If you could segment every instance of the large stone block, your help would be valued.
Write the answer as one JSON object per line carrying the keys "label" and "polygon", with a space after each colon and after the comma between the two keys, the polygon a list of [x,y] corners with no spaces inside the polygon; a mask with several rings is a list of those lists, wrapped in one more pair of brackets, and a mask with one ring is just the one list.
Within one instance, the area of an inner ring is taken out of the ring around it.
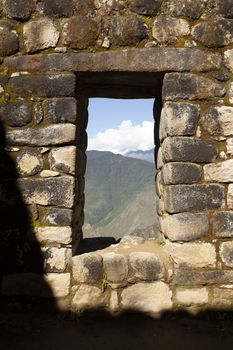
{"label": "large stone block", "polygon": [[142,19],[134,15],[129,15],[125,16],[119,16],[113,17],[112,23],[111,26],[111,32],[110,34],[112,43],[115,45],[120,45],[120,46],[136,44],[138,42],[144,39],[147,35],[147,27],[145,23],[144,23]]}
{"label": "large stone block", "polygon": [[213,161],[217,156],[217,149],[215,141],[186,137],[169,137],[164,140],[162,145],[162,149],[163,159],[167,162],[188,162],[203,163],[207,163]]}
{"label": "large stone block", "polygon": [[64,123],[68,122],[75,123],[77,116],[77,102],[75,98],[71,98],[67,97],[68,98],[53,98],[44,100],[42,105],[45,118],[54,123]]}
{"label": "large stone block", "polygon": [[225,17],[233,18],[233,7],[232,0],[217,0],[217,7],[221,14]]}
{"label": "large stone block", "polygon": [[209,294],[207,288],[203,287],[201,288],[194,288],[190,289],[182,288],[178,288],[176,291],[176,299],[179,304],[187,306],[194,305],[200,305],[207,304],[209,300]]}
{"label": "large stone block", "polygon": [[162,0],[131,0],[129,3],[129,8],[133,11],[139,14],[145,15],[149,15],[150,16],[156,14],[158,10],[159,10],[162,3]]}
{"label": "large stone block", "polygon": [[7,17],[20,20],[26,20],[30,18],[35,8],[35,1],[33,0],[19,0],[15,1],[9,0],[4,0],[3,5],[3,10]]}
{"label": "large stone block", "polygon": [[71,304],[73,310],[80,310],[95,309],[104,308],[107,306],[108,302],[108,297],[107,293],[104,293],[102,289],[95,287],[96,286],[81,285],[76,292]]}
{"label": "large stone block", "polygon": [[233,116],[233,107],[223,106],[215,106],[217,107],[212,107],[210,108],[202,115],[201,120],[202,125],[203,129],[212,135],[220,135],[229,136],[233,135],[233,122],[232,124]]}
{"label": "large stone block", "polygon": [[15,145],[20,146],[18,145],[27,146],[44,146],[55,145],[68,144],[75,140],[76,128],[73,124],[56,124],[58,125],[53,125],[45,127],[37,128],[32,128],[16,130],[8,131],[6,134],[7,144],[11,146]]}
{"label": "large stone block", "polygon": [[173,280],[174,284],[181,285],[202,285],[225,284],[232,284],[233,282],[233,271],[231,270],[222,270],[218,269],[206,270],[181,269],[176,269],[174,273],[174,276]]}
{"label": "large stone block", "polygon": [[24,176],[31,176],[36,174],[43,169],[43,159],[41,155],[31,150],[21,151],[20,153],[16,158],[16,165],[19,173]]}
{"label": "large stone block", "polygon": [[132,252],[129,256],[129,280],[130,282],[134,282],[138,280],[150,281],[162,279],[164,270],[163,264],[160,260],[155,254],[146,252]]}
{"label": "large stone block", "polygon": [[76,147],[74,146],[67,146],[65,147],[53,148],[50,153],[49,155],[49,159],[50,169],[54,171],[62,172],[75,175],[76,155]]}
{"label": "large stone block", "polygon": [[127,257],[121,254],[117,254],[113,252],[109,252],[111,253],[104,254],[103,257],[103,266],[104,272],[106,275],[107,280],[108,280],[114,283],[118,283],[127,280],[128,272],[128,261]]}
{"label": "large stone block", "polygon": [[227,199],[227,204],[230,209],[233,209],[233,184],[230,184],[228,188]]}
{"label": "large stone block", "polygon": [[166,215],[162,218],[161,225],[162,231],[166,237],[167,237],[172,241],[191,241],[202,237],[207,235],[209,231],[209,223],[208,216],[204,214],[194,213],[179,213],[181,214],[170,215]]}
{"label": "large stone block", "polygon": [[71,249],[61,248],[50,247],[46,247],[41,249],[44,261],[44,268],[46,273],[51,272],[64,272],[70,263],[71,262],[72,252],[71,254]]}
{"label": "large stone block", "polygon": [[201,178],[202,172],[202,167],[196,164],[188,163],[181,163],[183,162],[178,163],[174,162],[175,163],[168,163],[164,165],[161,172],[162,178],[162,182],[165,184],[190,184],[198,182]]}
{"label": "large stone block", "polygon": [[169,253],[174,262],[176,267],[183,268],[212,268],[216,267],[216,254],[215,245],[208,243],[186,243],[182,244],[176,243],[172,243],[168,242],[166,245]]}
{"label": "large stone block", "polygon": [[224,204],[225,194],[225,190],[224,186],[215,184],[206,185],[202,184],[198,185],[177,185],[167,186],[165,190],[165,210],[170,213],[175,213],[191,211],[199,211],[209,209],[214,209],[221,208]]}
{"label": "large stone block", "polygon": [[19,47],[18,36],[15,31],[10,31],[7,27],[3,26],[0,25],[0,56],[7,56],[13,54],[17,51]]}
{"label": "large stone block", "polygon": [[226,143],[227,143],[226,147],[227,145],[227,154],[231,154],[229,155],[233,156],[233,138],[229,138],[231,139],[227,139]]}
{"label": "large stone block", "polygon": [[74,178],[70,176],[64,176],[59,178],[37,179],[24,178],[18,180],[19,189],[20,189],[23,197],[26,204],[38,204],[44,206],[51,205],[69,208],[73,207],[74,197]]}
{"label": "large stone block", "polygon": [[233,290],[231,285],[228,286],[216,287],[215,286],[212,290],[212,297],[211,306],[219,310],[227,309],[232,310],[233,298]]}
{"label": "large stone block", "polygon": [[77,283],[81,283],[94,284],[101,281],[103,274],[103,265],[102,256],[96,253],[87,253],[78,256],[74,256],[72,260],[73,260],[73,269],[72,267],[74,281]]}
{"label": "large stone block", "polygon": [[167,284],[160,282],[156,282],[152,283],[138,283],[123,290],[121,297],[121,305],[122,309],[140,312],[148,313],[154,315],[159,314],[163,311],[168,310],[172,308],[172,293]]}
{"label": "large stone block", "polygon": [[222,211],[214,213],[212,221],[213,221],[213,234],[218,237],[229,238],[233,237],[233,211]]}
{"label": "large stone block", "polygon": [[178,0],[170,2],[169,11],[171,11],[172,15],[179,16],[184,16],[189,17],[193,19],[197,19],[201,16],[204,11],[206,5],[205,1],[201,0],[196,0],[195,2],[188,0]]}
{"label": "large stone block", "polygon": [[165,138],[169,136],[193,136],[196,132],[198,120],[199,112],[199,105],[196,105],[188,103],[175,103],[167,102],[162,110],[160,122],[160,139],[161,141]]}
{"label": "large stone block", "polygon": [[155,20],[153,24],[152,33],[153,38],[159,43],[163,44],[167,44],[172,43],[176,41],[181,37],[184,36],[189,35],[190,31],[190,27],[188,22],[186,20],[179,18],[179,19],[169,16],[160,16],[155,19]]}
{"label": "large stone block", "polygon": [[72,222],[72,214],[73,214],[72,210],[67,209],[55,208],[49,208],[46,213],[45,217],[44,218],[44,222],[46,222],[50,224],[51,225],[66,226],[70,226]]}
{"label": "large stone block", "polygon": [[74,8],[74,1],[72,0],[43,0],[41,4],[43,14],[46,16],[57,17],[68,17],[72,16]]}
{"label": "large stone block", "polygon": [[228,242],[223,242],[220,246],[220,256],[223,262],[226,266],[231,267],[233,268],[233,242],[231,241],[226,241]]}
{"label": "large stone block", "polygon": [[31,122],[32,120],[32,112],[28,105],[23,101],[19,100],[21,101],[2,103],[0,103],[0,119],[6,124],[10,126],[23,126]]}
{"label": "large stone block", "polygon": [[27,97],[37,96],[46,97],[74,96],[76,87],[76,78],[74,74],[69,73],[65,74],[56,74],[34,75],[24,75],[11,77],[9,81],[9,85],[12,90],[20,96]]}
{"label": "large stone block", "polygon": [[41,243],[54,244],[65,244],[63,245],[71,244],[72,240],[72,231],[71,227],[65,227],[67,226],[61,227],[55,227],[45,226],[43,227],[36,227],[34,228],[35,236],[36,240]]}
{"label": "large stone block", "polygon": [[233,71],[233,49],[230,49],[224,52],[224,64],[232,73]]}
{"label": "large stone block", "polygon": [[204,165],[204,178],[206,182],[219,182],[226,183],[233,182],[233,159],[232,159],[221,162]]}
{"label": "large stone block", "polygon": [[163,87],[163,97],[165,100],[186,99],[192,100],[201,99],[206,99],[216,97],[222,97],[226,91],[224,85],[212,79],[203,76],[199,76],[194,74],[188,73],[169,73],[165,75]]}

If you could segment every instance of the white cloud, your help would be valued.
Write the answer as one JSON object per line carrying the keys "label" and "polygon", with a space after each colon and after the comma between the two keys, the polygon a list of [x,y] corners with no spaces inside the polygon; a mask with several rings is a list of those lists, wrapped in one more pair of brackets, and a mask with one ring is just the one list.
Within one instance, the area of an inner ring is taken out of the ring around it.
{"label": "white cloud", "polygon": [[116,129],[108,129],[103,132],[99,132],[94,138],[90,138],[88,142],[88,150],[110,151],[114,153],[118,153],[123,154],[129,151],[134,150],[148,150],[154,147],[154,135],[153,131],[154,127],[154,123],[149,121],[143,121],[141,125],[133,125],[132,120],[126,120],[121,123]]}

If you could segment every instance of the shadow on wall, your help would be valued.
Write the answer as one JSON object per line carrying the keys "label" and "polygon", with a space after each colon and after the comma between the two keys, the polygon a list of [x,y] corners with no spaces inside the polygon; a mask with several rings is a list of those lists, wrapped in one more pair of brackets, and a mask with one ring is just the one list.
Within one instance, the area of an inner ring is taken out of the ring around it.
{"label": "shadow on wall", "polygon": [[[17,183],[18,175],[14,161],[10,157],[5,150],[6,144],[6,138],[3,124],[0,120],[0,281],[2,282],[3,277],[9,274],[32,273],[43,275],[44,273],[44,261],[39,244],[36,240],[27,206],[25,205]],[[53,296],[51,291],[49,291],[49,287],[45,285],[46,292],[52,296]]]}

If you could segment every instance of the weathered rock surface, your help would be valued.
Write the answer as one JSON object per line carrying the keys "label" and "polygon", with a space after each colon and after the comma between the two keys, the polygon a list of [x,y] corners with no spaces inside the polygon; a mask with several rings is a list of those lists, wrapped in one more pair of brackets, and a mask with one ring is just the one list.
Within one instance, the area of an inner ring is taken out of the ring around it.
{"label": "weathered rock surface", "polygon": [[178,18],[180,19],[168,16],[160,16],[155,19],[155,20],[153,24],[152,33],[153,38],[157,40],[158,43],[167,44],[174,42],[180,38],[181,37],[187,35],[189,35],[190,31],[189,23],[186,20]]}
{"label": "weathered rock surface", "polygon": [[43,169],[43,159],[41,155],[31,150],[27,150],[29,151],[22,151],[16,158],[16,160],[17,168],[20,174],[26,176],[31,176],[36,174]]}
{"label": "weathered rock surface", "polygon": [[204,214],[195,213],[182,213],[178,214],[172,215],[167,215],[162,218],[161,227],[162,225],[162,231],[167,238],[172,241],[191,241],[202,237],[207,235],[209,231],[209,223],[208,216]]}
{"label": "weathered rock surface", "polygon": [[227,68],[231,70],[232,73],[233,71],[233,49],[231,49],[224,52],[224,63]]}
{"label": "weathered rock surface", "polygon": [[41,4],[43,14],[46,16],[57,17],[68,17],[72,16],[74,8],[74,1],[72,0],[43,0]]}
{"label": "weathered rock surface", "polygon": [[75,136],[76,128],[73,124],[56,124],[58,125],[53,125],[45,127],[37,128],[32,128],[17,130],[8,131],[6,134],[7,143],[8,145],[39,146],[57,145],[62,144],[67,144],[75,140]]}
{"label": "weathered rock surface", "polygon": [[103,272],[103,267],[102,256],[96,253],[88,253],[73,257],[73,277],[76,283],[81,283],[94,284],[99,281],[101,280]]}
{"label": "weathered rock surface", "polygon": [[202,125],[204,129],[205,130],[212,135],[217,135],[232,136],[233,134],[233,122],[232,124],[233,116],[233,107],[225,106],[215,106],[217,107],[212,107],[210,108],[202,115],[201,120]]}
{"label": "weathered rock surface", "polygon": [[3,10],[7,17],[20,20],[26,20],[30,18],[35,8],[35,1],[33,0],[19,0],[15,1],[9,0],[4,0],[3,5]]}
{"label": "weathered rock surface", "polygon": [[34,230],[36,239],[38,242],[52,244],[70,244],[72,240],[72,232],[71,227],[65,227],[67,226],[61,227],[54,227],[46,226],[48,227],[42,226],[44,227],[35,227]]}
{"label": "weathered rock surface", "polygon": [[163,264],[160,260],[155,254],[146,252],[132,252],[129,256],[129,276],[128,280],[131,282],[134,282],[138,280],[151,281],[160,279],[163,275]]}
{"label": "weathered rock surface", "polygon": [[220,246],[220,256],[224,264],[229,267],[233,267],[233,242],[229,241],[227,242],[223,242]]}
{"label": "weathered rock surface", "polygon": [[233,182],[233,159],[231,159],[218,163],[214,163],[208,164],[204,166],[204,178],[206,182],[218,182],[222,183],[229,182]]}
{"label": "weathered rock surface", "polygon": [[228,188],[227,199],[227,204],[230,209],[233,209],[233,184],[230,184]]}
{"label": "weathered rock surface", "polygon": [[66,226],[70,226],[72,222],[72,210],[67,209],[55,208],[49,208],[44,219],[45,222],[47,222],[52,225]]}
{"label": "weathered rock surface", "polygon": [[71,249],[61,248],[47,247],[41,249],[44,260],[44,266],[45,272],[55,272],[59,273],[64,272],[71,261],[72,253],[71,254]]}
{"label": "weathered rock surface", "polygon": [[204,288],[191,288],[193,289],[178,288],[176,291],[176,299],[178,303],[184,305],[188,306],[193,305],[202,305],[208,303],[209,297],[207,288],[203,287]]}
{"label": "weathered rock surface", "polygon": [[126,256],[112,252],[108,253],[103,255],[103,266],[104,272],[106,275],[106,277],[110,282],[117,283],[121,282],[127,279],[128,273],[128,261]]}
{"label": "weathered rock surface", "polygon": [[229,238],[233,237],[233,212],[231,211],[222,211],[214,213],[213,218],[213,231],[214,235],[218,237]]}
{"label": "weathered rock surface", "polygon": [[233,9],[232,0],[218,0],[217,3],[218,7],[217,7],[221,14],[226,17],[233,18]]}
{"label": "weathered rock surface", "polygon": [[158,10],[159,10],[162,3],[162,0],[132,0],[129,2],[129,6],[131,10],[139,14],[148,15],[152,15],[156,14]]}
{"label": "weathered rock surface", "polygon": [[6,27],[0,25],[0,56],[7,56],[13,54],[17,51],[19,47],[18,36],[14,31],[11,31]]}
{"label": "weathered rock surface", "polygon": [[218,269],[206,270],[180,269],[176,269],[175,271],[174,278],[173,280],[175,284],[182,285],[195,285],[200,284],[198,285],[211,284],[209,285],[216,284],[232,284],[233,282],[233,271],[229,270],[222,270]]}
{"label": "weathered rock surface", "polygon": [[161,141],[165,138],[169,136],[191,136],[195,134],[197,126],[199,113],[199,106],[197,105],[186,103],[175,103],[167,102],[162,110],[160,124],[160,139]]}
{"label": "weathered rock surface", "polygon": [[76,147],[74,146],[65,146],[67,147],[53,148],[51,151],[49,155],[49,162],[51,170],[75,175],[76,154]]}
{"label": "weathered rock surface", "polygon": [[78,289],[72,301],[72,308],[75,310],[79,310],[94,309],[103,308],[107,306],[108,300],[107,294],[105,293],[99,288],[92,286],[85,285],[81,285]]}
{"label": "weathered rock surface", "polygon": [[138,283],[130,287],[123,290],[121,297],[121,303],[122,309],[135,311],[148,313],[152,314],[159,314],[163,311],[168,310],[172,308],[172,293],[169,288],[165,283],[161,282],[156,282],[152,283]]}
{"label": "weathered rock surface", "polygon": [[199,185],[177,185],[167,186],[165,193],[165,210],[171,213],[175,213],[191,211],[199,211],[207,209],[214,209],[221,208],[224,203],[225,194],[225,190],[224,186],[216,184],[205,185],[204,183]]}
{"label": "weathered rock surface", "polygon": [[23,101],[18,101],[14,102],[0,103],[0,117],[2,121],[6,124],[10,126],[23,126],[31,122],[32,120],[32,114],[31,110],[27,104]]}
{"label": "weathered rock surface", "polygon": [[40,177],[44,178],[55,177],[59,176],[60,174],[61,173],[50,170],[42,170],[40,173]]}
{"label": "weathered rock surface", "polygon": [[67,208],[71,208],[73,206],[74,196],[74,178],[70,176],[64,176],[59,178],[37,179],[38,178],[32,179],[24,178],[18,180],[18,184],[23,196],[24,200],[26,204],[38,204],[44,206],[50,205],[63,207]]}
{"label": "weathered rock surface", "polygon": [[168,163],[163,166],[161,173],[162,178],[162,182],[165,184],[190,184],[198,182],[201,178],[202,173],[202,169],[201,166],[191,163],[176,162],[172,163]]}
{"label": "weathered rock surface", "polygon": [[191,0],[177,0],[171,2],[169,10],[170,10],[173,15],[178,16],[184,16],[189,17],[193,19],[197,19],[201,16],[204,11],[206,4],[206,2],[202,0],[197,0],[194,2]]}
{"label": "weathered rock surface", "polygon": [[71,98],[67,97],[69,98],[55,98],[47,99],[43,101],[43,110],[45,118],[54,123],[64,123],[68,122],[75,123],[77,116],[77,102],[75,98]]}
{"label": "weathered rock surface", "polygon": [[224,289],[224,287],[218,288],[219,287],[214,287],[212,290],[212,300],[211,305],[216,309],[222,310],[225,309],[232,309],[233,293],[232,286],[227,287],[227,285]]}

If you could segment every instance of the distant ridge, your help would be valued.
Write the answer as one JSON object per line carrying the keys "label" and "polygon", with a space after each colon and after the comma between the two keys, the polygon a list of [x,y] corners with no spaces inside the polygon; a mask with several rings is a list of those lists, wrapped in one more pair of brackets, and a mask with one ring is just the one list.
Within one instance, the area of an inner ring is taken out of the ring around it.
{"label": "distant ridge", "polygon": [[136,159],[140,159],[148,161],[152,163],[154,163],[154,149],[150,149],[145,151],[141,150],[130,151],[124,154],[125,157],[136,158]]}

